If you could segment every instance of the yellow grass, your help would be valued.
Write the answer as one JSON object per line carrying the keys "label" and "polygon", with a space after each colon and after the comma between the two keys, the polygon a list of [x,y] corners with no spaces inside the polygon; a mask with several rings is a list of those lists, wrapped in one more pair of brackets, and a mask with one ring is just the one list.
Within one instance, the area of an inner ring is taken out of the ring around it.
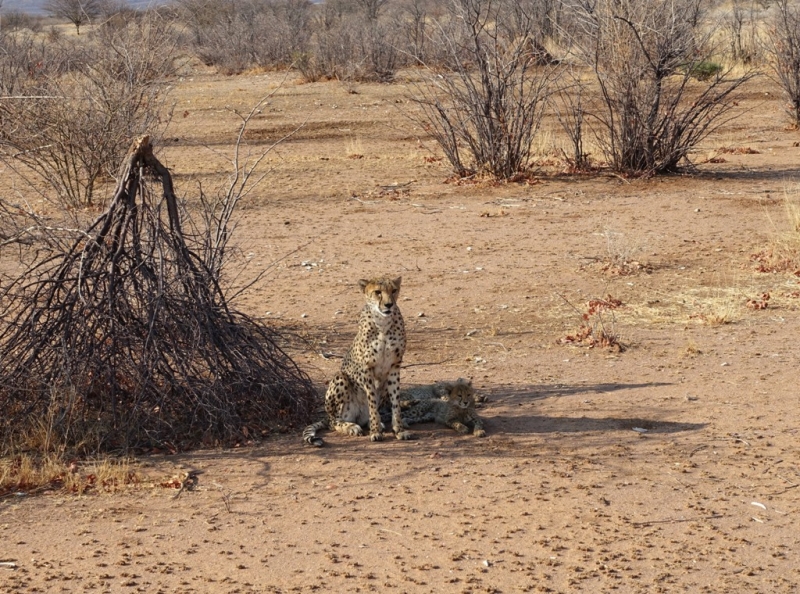
{"label": "yellow grass", "polygon": [[127,459],[104,458],[80,462],[55,454],[49,454],[42,456],[25,453],[0,458],[0,496],[16,492],[33,493],[48,490],[56,490],[68,493],[82,494],[88,492],[100,492],[111,493],[142,483],[142,477]]}
{"label": "yellow grass", "polygon": [[800,271],[800,194],[796,188],[784,190],[784,217],[782,221],[777,223],[767,214],[768,219],[773,229],[773,236],[768,245],[762,250],[752,255],[752,259],[756,262],[758,272],[784,272],[795,273]]}

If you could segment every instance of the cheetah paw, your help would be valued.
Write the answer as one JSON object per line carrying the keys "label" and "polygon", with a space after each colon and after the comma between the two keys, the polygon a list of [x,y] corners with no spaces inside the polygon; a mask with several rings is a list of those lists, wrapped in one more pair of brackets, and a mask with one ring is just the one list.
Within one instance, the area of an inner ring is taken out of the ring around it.
{"label": "cheetah paw", "polygon": [[371,433],[370,436],[370,440],[374,442],[383,441],[384,438],[383,433]]}
{"label": "cheetah paw", "polygon": [[353,425],[346,428],[346,433],[351,436],[359,436],[363,435],[363,430],[360,426],[356,425]]}
{"label": "cheetah paw", "polygon": [[477,437],[484,437],[487,435],[486,434],[485,430],[481,429],[479,429],[474,431],[474,435]]}
{"label": "cheetah paw", "polygon": [[410,440],[415,439],[415,435],[411,432],[407,431],[400,431],[395,433],[398,440]]}

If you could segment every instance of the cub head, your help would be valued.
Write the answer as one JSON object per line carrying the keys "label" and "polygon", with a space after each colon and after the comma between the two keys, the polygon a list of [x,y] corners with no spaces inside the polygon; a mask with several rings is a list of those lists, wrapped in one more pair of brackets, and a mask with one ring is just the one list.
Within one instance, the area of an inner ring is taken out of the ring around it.
{"label": "cub head", "polygon": [[454,382],[446,382],[442,384],[442,390],[444,393],[441,398],[451,403],[459,408],[466,409],[475,407],[475,391],[470,380],[460,378]]}
{"label": "cub head", "polygon": [[366,302],[371,306],[373,310],[383,316],[389,316],[396,304],[399,293],[401,281],[401,277],[391,279],[383,277],[368,280],[364,279],[359,281],[359,285],[365,296]]}

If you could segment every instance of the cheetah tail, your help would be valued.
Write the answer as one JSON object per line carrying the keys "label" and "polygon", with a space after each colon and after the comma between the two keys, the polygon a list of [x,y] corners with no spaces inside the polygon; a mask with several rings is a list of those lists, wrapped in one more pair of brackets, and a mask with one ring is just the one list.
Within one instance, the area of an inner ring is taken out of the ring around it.
{"label": "cheetah tail", "polygon": [[315,434],[321,429],[325,429],[329,427],[328,419],[327,418],[306,427],[303,432],[303,441],[305,445],[309,445],[317,447],[322,447],[324,443],[323,439]]}

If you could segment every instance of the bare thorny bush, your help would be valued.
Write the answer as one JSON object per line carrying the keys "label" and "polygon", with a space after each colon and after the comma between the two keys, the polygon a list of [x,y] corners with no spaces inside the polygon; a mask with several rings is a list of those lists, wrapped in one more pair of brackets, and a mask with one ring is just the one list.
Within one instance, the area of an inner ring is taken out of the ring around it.
{"label": "bare thorny bush", "polygon": [[[240,158],[241,133],[232,159],[237,171],[218,201],[205,201],[205,222],[196,228],[175,194],[169,171],[155,158],[149,138],[139,138],[128,154],[109,208],[85,230],[47,228],[34,214],[2,204],[18,223],[15,227],[3,222],[5,245],[31,239],[38,250],[26,270],[0,285],[0,378],[0,400],[4,413],[0,426],[0,445],[6,452],[30,441],[31,425],[46,419],[47,446],[81,452],[133,450],[152,447],[175,449],[252,439],[308,418],[316,398],[311,382],[282,349],[282,334],[232,308],[222,280],[236,202],[260,176],[256,169],[270,148],[253,158]],[[242,132],[252,115],[242,116]]]}
{"label": "bare thorny bush", "polygon": [[10,75],[2,80],[5,94],[0,103],[0,160],[26,178],[33,174],[55,190],[57,203],[69,209],[91,206],[96,202],[96,189],[105,182],[111,183],[124,155],[124,148],[137,135],[150,131],[156,136],[166,128],[170,111],[166,102],[168,79],[174,72],[175,40],[171,33],[171,24],[154,13],[130,21],[122,27],[101,26],[89,40],[47,42],[19,34],[1,36],[0,43],[4,51],[0,58],[0,68]]}
{"label": "bare thorny bush", "polygon": [[239,73],[252,68],[281,68],[296,67],[306,80],[335,79],[350,81],[390,81],[400,64],[396,41],[398,37],[395,20],[383,14],[384,0],[334,0],[316,6],[308,0],[253,0],[220,2],[216,0],[179,0],[179,13],[186,24],[191,45],[203,62],[229,74]]}
{"label": "bare thorny bush", "polygon": [[177,4],[180,18],[185,24],[190,36],[189,41],[204,64],[216,66],[221,72],[229,74],[239,73],[254,67],[288,67],[306,49],[311,32],[311,3],[307,0],[180,0]]}
{"label": "bare thorny bush", "polygon": [[728,47],[727,56],[730,60],[743,64],[755,63],[761,59],[761,45],[759,35],[759,24],[764,21],[765,11],[769,6],[771,0],[731,0],[729,9],[725,11],[722,30],[725,35]]}
{"label": "bare thorny bush", "polygon": [[403,62],[401,53],[398,49],[400,38],[398,22],[395,14],[384,16],[386,0],[338,0],[320,5],[312,21],[312,31],[306,51],[298,54],[295,64],[307,81],[334,79],[350,82],[390,82]]}
{"label": "bare thorny bush", "polygon": [[787,111],[795,127],[800,127],[800,7],[795,3],[788,0],[777,0],[773,14],[769,21],[768,34],[763,37],[764,50],[768,58],[768,63],[774,77],[781,87],[787,102]]}
{"label": "bare thorny bush", "polygon": [[702,33],[702,0],[660,0],[644,3],[634,0],[578,1],[574,3],[573,19],[564,23],[564,37],[568,37],[581,61],[593,70],[600,92],[599,102],[586,110],[589,117],[578,120],[582,124],[588,122],[609,166],[617,171],[629,174],[654,174],[675,171],[697,144],[732,117],[736,90],[755,75],[751,70],[735,77],[731,70],[713,70],[706,80],[697,80],[715,51],[708,33]]}
{"label": "bare thorny bush", "polygon": [[539,23],[532,20],[522,26],[507,26],[508,13],[502,5],[480,0],[462,0],[452,3],[449,18],[435,23],[436,29],[428,44],[439,44],[438,55],[447,54],[446,65],[429,66],[422,82],[416,85],[413,99],[421,109],[420,122],[440,145],[457,176],[465,177],[484,172],[498,179],[510,179],[526,172],[530,163],[532,141],[538,131],[552,83],[558,72],[535,34]]}

